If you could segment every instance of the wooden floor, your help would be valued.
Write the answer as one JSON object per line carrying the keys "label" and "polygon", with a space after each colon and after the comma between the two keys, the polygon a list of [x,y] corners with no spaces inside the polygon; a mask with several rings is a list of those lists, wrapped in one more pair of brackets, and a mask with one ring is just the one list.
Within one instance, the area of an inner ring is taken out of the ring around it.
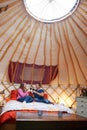
{"label": "wooden floor", "polygon": [[17,112],[16,121],[16,130],[30,130],[28,129],[33,130],[74,130],[87,129],[87,118],[84,118],[78,115],[74,114],[62,114],[61,118],[60,116],[59,118],[57,114],[56,116],[54,115],[55,116],[51,115],[47,115],[45,114],[41,116],[38,116],[38,114],[34,114],[25,112]]}

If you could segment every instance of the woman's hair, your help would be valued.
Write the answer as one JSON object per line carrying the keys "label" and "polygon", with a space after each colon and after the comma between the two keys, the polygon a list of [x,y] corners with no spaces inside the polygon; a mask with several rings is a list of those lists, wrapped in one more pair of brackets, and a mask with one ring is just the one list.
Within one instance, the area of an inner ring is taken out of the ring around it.
{"label": "woman's hair", "polygon": [[20,88],[24,87],[24,83],[21,83],[20,86]]}
{"label": "woman's hair", "polygon": [[25,85],[26,83],[22,83],[21,82],[20,87],[25,93],[26,89],[26,86]]}

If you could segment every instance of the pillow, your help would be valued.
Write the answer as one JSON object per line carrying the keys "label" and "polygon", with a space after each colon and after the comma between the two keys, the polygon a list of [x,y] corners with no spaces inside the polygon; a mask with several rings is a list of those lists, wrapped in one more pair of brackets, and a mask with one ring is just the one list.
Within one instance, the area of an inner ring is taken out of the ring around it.
{"label": "pillow", "polygon": [[18,91],[16,90],[12,90],[11,93],[10,97],[12,101],[13,100],[16,100],[18,95]]}
{"label": "pillow", "polygon": [[48,99],[48,94],[46,93],[44,93],[44,98],[47,99]]}

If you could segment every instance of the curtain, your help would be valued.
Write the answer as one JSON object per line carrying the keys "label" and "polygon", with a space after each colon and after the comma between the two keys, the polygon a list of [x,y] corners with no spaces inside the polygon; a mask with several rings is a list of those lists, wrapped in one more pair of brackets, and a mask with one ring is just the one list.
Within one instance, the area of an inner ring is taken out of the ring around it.
{"label": "curtain", "polygon": [[18,83],[25,82],[31,84],[38,84],[36,83],[48,84],[53,80],[54,80],[58,73],[58,65],[54,66],[39,65],[33,64],[28,64],[24,63],[14,62],[11,61],[8,67],[8,74],[10,82]]}

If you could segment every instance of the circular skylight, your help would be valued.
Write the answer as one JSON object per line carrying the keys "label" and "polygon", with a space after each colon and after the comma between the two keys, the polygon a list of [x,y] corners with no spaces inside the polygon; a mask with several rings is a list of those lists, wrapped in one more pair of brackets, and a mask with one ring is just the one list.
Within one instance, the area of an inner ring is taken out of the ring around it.
{"label": "circular skylight", "polygon": [[24,0],[24,4],[26,8],[26,9],[31,16],[38,20],[42,22],[48,22],[46,23],[56,22],[64,19],[73,13],[77,7],[80,0]]}

